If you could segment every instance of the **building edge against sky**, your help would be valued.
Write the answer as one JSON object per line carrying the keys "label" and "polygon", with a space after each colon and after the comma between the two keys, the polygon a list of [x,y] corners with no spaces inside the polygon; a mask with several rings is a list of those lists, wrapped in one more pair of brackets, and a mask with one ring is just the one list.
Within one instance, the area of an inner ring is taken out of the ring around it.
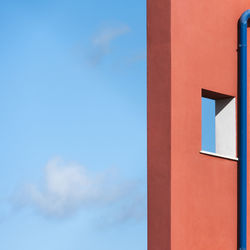
{"label": "building edge against sky", "polygon": [[[148,0],[147,4],[148,12],[147,28],[148,32],[148,167],[148,250],[180,250],[237,249],[237,166],[236,137],[229,142],[223,142],[224,136],[216,135],[222,143],[222,157],[201,153],[201,142],[202,136],[201,119],[202,115],[201,100],[202,96],[216,100],[219,104],[216,113],[220,112],[219,122],[223,121],[225,114],[231,131],[236,131],[237,99],[237,23],[240,16],[245,10],[250,8],[250,3],[245,0],[198,1],[192,0]],[[232,109],[233,116],[227,117],[228,109]],[[230,151],[228,156],[226,144],[230,144]],[[250,229],[247,236],[250,238]],[[248,229],[250,225],[248,216]],[[234,142],[235,146],[231,147]]]}

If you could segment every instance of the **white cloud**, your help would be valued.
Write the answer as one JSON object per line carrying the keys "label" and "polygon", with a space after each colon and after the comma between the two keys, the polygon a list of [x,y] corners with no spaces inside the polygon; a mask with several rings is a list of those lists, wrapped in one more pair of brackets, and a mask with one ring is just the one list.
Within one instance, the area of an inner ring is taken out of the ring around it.
{"label": "white cloud", "polygon": [[129,32],[130,30],[128,26],[119,26],[121,27],[112,28],[114,27],[109,27],[105,28],[98,33],[93,39],[93,44],[96,46],[107,47],[110,45],[111,41],[120,36],[125,34]]}
{"label": "white cloud", "polygon": [[101,30],[93,37],[92,42],[92,49],[91,53],[89,57],[89,62],[94,66],[98,64],[102,61],[103,57],[110,53],[111,49],[111,44],[114,40],[130,31],[129,27],[125,25],[117,27],[106,27]]}
{"label": "white cloud", "polygon": [[138,53],[133,56],[129,58],[128,62],[129,64],[133,64],[141,61],[145,61],[147,56],[146,53],[146,51],[145,51]]}
{"label": "white cloud", "polygon": [[[20,192],[15,195],[15,205],[19,207],[31,207],[43,215],[56,218],[62,218],[69,217],[82,210],[86,210],[94,208],[99,209],[101,214],[103,209],[109,211],[113,214],[110,218],[109,224],[122,223],[129,220],[140,220],[145,218],[145,212],[146,208],[145,203],[145,195],[136,181],[122,181],[114,169],[107,170],[102,172],[92,173],[82,166],[76,163],[65,163],[59,158],[54,158],[49,161],[45,167],[45,174],[40,186],[34,183],[25,185]],[[110,210],[115,209],[115,214]]]}
{"label": "white cloud", "polygon": [[122,224],[129,221],[141,221],[145,219],[147,214],[146,199],[146,194],[143,195],[142,193],[138,194],[136,190],[135,190],[130,193],[130,199],[128,199],[117,206],[112,210],[112,214],[108,212],[108,216],[106,215],[98,219],[98,226],[101,228],[105,228],[108,226],[113,226],[118,224]]}

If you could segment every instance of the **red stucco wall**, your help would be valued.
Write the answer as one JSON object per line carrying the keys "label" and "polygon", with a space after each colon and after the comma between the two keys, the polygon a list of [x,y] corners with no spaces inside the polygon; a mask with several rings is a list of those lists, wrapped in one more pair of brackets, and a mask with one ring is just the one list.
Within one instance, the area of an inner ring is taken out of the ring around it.
{"label": "red stucco wall", "polygon": [[148,41],[147,45],[148,49],[148,60],[147,64],[148,70],[148,148],[148,228],[148,249],[153,250],[166,250],[171,249],[171,42],[170,15],[171,11],[170,6],[170,0],[158,1],[149,0],[148,3]]}
{"label": "red stucco wall", "polygon": [[[237,21],[243,11],[250,7],[250,1],[244,0],[148,0],[148,164],[148,250],[233,250],[237,249],[237,162],[230,160],[200,154],[201,146],[201,88],[237,97]],[[248,237],[250,240],[250,230],[248,230]]]}

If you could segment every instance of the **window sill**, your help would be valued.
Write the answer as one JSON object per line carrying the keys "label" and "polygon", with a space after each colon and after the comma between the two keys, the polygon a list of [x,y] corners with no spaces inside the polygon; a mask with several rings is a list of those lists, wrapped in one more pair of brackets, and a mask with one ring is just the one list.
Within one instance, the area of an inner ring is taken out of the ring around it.
{"label": "window sill", "polygon": [[233,157],[219,154],[206,151],[201,150],[200,153],[203,154],[212,156],[220,158],[228,159],[229,160],[238,161],[238,158],[237,157]]}

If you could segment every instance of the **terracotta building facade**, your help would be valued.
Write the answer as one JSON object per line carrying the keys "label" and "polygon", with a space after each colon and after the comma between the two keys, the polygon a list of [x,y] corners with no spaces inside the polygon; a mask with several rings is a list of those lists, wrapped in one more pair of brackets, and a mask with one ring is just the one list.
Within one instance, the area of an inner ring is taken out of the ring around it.
{"label": "terracotta building facade", "polygon": [[[147,0],[147,47],[148,93],[148,250],[237,250],[237,171],[238,167],[237,154],[237,90],[238,74],[237,43],[238,29],[237,24],[241,15],[245,10],[250,8],[250,0]],[[214,100],[216,106],[215,115],[215,130],[216,152],[208,152],[202,149],[202,98],[208,98]],[[248,216],[248,240],[250,237],[250,216]],[[250,240],[247,246],[250,250]],[[250,190],[247,195],[250,199]],[[250,214],[250,205],[247,212]],[[250,62],[248,68],[250,73]],[[248,129],[250,135],[250,125]]]}

